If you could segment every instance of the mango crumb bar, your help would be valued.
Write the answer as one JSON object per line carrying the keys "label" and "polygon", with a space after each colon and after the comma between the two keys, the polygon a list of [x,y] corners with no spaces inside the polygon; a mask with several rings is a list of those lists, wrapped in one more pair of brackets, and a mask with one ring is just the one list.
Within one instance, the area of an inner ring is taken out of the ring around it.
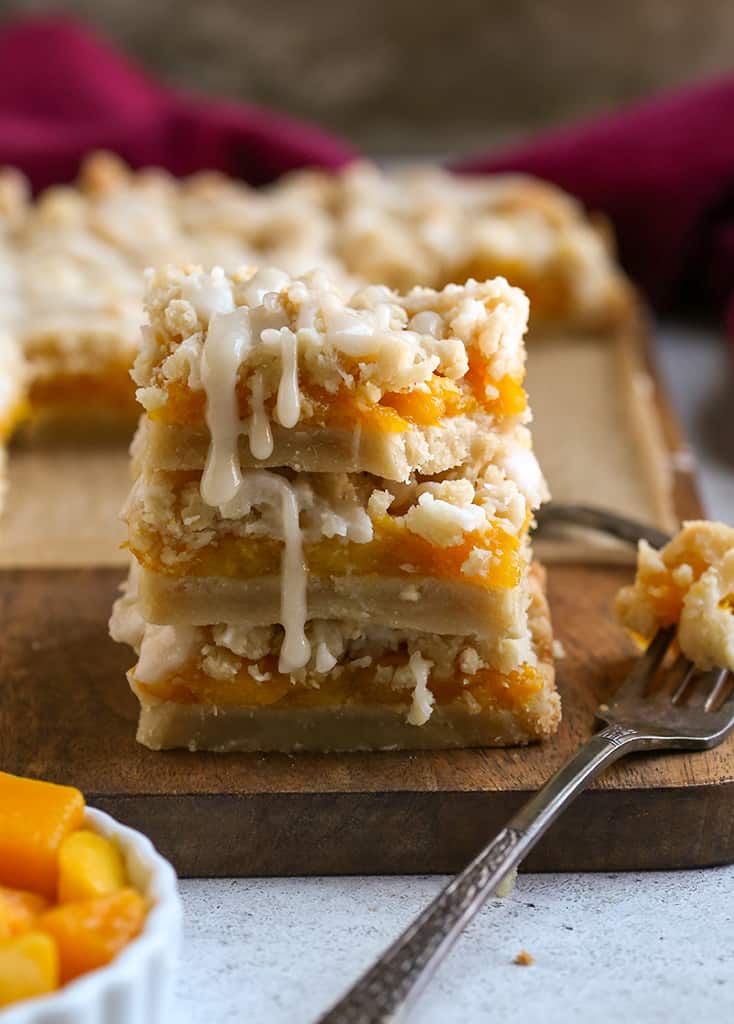
{"label": "mango crumb bar", "polygon": [[[134,569],[110,620],[112,636],[133,646],[139,658],[128,678],[142,705],[138,739],[154,748],[324,750],[454,746],[527,742],[555,731],[560,713],[551,660],[552,640],[540,571],[533,568],[527,527],[547,491],[531,449],[526,396],[522,387],[527,299],[501,279],[434,290],[417,287],[405,295],[375,285],[351,295],[321,271],[297,277],[273,269],[225,271],[183,266],[149,273],[143,346],[133,370],[145,416],[132,450],[136,479],[125,509]],[[427,432],[429,450],[404,439]]]}
{"label": "mango crumb bar", "polygon": [[232,270],[243,264],[275,265],[295,275],[320,266],[348,289],[377,283],[407,291],[417,284],[439,289],[449,283],[503,276],[526,291],[533,304],[533,325],[602,331],[616,322],[627,306],[627,287],[614,262],[604,231],[570,198],[550,185],[517,174],[471,178],[428,167],[386,172],[358,163],[339,173],[299,171],[260,191],[210,171],[180,181],[157,169],[132,171],[110,153],[95,153],[86,160],[75,185],[53,186],[32,202],[26,181],[11,168],[0,173],[0,231],[3,241],[0,302],[28,363],[31,423],[38,430],[81,423],[129,428],[137,413],[127,372],[137,351],[142,310],[142,273],[145,267],[188,262]]}
{"label": "mango crumb bar", "polygon": [[[211,438],[213,459],[247,465],[290,465],[299,470],[363,471],[394,480],[408,480],[413,472],[431,476],[469,460],[473,448],[504,422],[525,422],[529,417],[523,385],[528,304],[524,294],[501,279],[447,286],[440,291],[416,287],[403,296],[382,286],[370,286],[351,295],[319,271],[295,279],[280,270],[207,271],[195,267],[154,271],[149,276],[148,314],[154,327],[144,329],[142,348],[133,370],[140,400],[148,414],[151,444],[169,465],[183,468],[174,439],[184,427],[189,466],[199,467]],[[231,426],[235,417],[248,425],[235,432]],[[236,352],[235,391],[229,392]]]}

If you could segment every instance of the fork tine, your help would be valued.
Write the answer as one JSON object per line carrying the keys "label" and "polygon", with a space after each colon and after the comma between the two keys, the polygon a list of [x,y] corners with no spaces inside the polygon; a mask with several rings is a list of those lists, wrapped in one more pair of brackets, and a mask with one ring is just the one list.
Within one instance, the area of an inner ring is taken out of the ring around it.
{"label": "fork tine", "polygon": [[675,628],[671,626],[663,629],[659,629],[641,657],[635,663],[621,689],[628,694],[634,690],[644,693],[649,682],[653,677],[664,657],[675,634]]}
{"label": "fork tine", "polygon": [[707,713],[712,710],[718,710],[720,704],[722,704],[734,694],[734,682],[729,673],[728,669],[715,668],[708,673],[708,676],[713,678],[713,684],[704,704],[704,709]]}
{"label": "fork tine", "polygon": [[668,680],[673,682],[674,686],[673,692],[671,696],[672,703],[677,704],[681,701],[687,689],[694,671],[695,665],[683,655],[679,654],[670,670],[668,676]]}

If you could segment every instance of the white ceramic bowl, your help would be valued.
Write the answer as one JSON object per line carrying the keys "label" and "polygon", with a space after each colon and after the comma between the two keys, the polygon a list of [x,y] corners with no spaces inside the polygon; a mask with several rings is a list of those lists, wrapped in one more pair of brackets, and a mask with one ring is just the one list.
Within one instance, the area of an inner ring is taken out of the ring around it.
{"label": "white ceramic bowl", "polygon": [[131,883],[149,900],[150,907],[143,930],[110,964],[81,977],[52,994],[19,1002],[0,1012],[0,1024],[158,1024],[163,1021],[171,994],[182,929],[182,913],[175,872],[144,835],[119,823],[103,812],[87,807],[85,826],[117,842],[124,855]]}

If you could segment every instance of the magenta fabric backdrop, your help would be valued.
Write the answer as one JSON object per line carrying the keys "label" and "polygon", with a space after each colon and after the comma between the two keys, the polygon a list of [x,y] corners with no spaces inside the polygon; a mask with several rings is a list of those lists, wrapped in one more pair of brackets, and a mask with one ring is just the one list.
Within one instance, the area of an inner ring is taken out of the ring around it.
{"label": "magenta fabric backdrop", "polygon": [[[257,185],[303,165],[339,168],[359,155],[350,145],[313,126],[248,104],[205,100],[162,87],[88,29],[63,18],[35,18],[13,24],[0,31],[0,163],[20,166],[29,177],[35,190],[73,178],[83,155],[94,147],[115,150],[133,166],[159,165],[178,175],[213,167]],[[617,113],[546,134],[504,151],[470,157],[453,165],[461,173],[518,170],[538,175],[562,186],[592,209],[605,212],[615,225],[623,264],[659,310],[700,301],[715,311],[726,311],[730,330],[734,332],[734,95],[734,76],[657,98]]]}

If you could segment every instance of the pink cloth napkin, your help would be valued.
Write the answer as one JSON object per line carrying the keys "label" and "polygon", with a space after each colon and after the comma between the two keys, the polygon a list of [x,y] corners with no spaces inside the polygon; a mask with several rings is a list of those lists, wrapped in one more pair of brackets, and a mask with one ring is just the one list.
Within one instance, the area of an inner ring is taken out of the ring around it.
{"label": "pink cloth napkin", "polygon": [[134,167],[156,164],[180,176],[209,167],[256,184],[266,183],[285,172],[308,164],[337,168],[357,155],[349,146],[302,122],[249,105],[200,99],[170,90],[155,82],[89,30],[63,18],[24,19],[0,32],[0,164],[17,165],[29,176],[35,190],[74,178],[83,155],[96,147],[116,151]]}
{"label": "pink cloth napkin", "polygon": [[[200,99],[160,86],[87,29],[61,18],[23,20],[0,31],[0,163],[21,166],[37,190],[55,182],[72,180],[84,153],[99,147],[115,150],[133,166],[160,165],[180,176],[204,168],[215,168],[258,185],[301,166],[340,167],[358,155],[350,146],[302,122],[249,105]],[[649,101],[622,112],[542,136],[501,153],[476,156],[454,165],[461,172],[520,170],[544,177],[574,194],[591,209],[604,211],[615,224],[624,265],[659,310],[694,301],[727,311],[730,330],[734,328],[734,76]]]}
{"label": "pink cloth napkin", "polygon": [[617,113],[546,134],[497,154],[476,156],[459,163],[455,169],[474,173],[519,170],[543,177],[577,196],[590,209],[606,212],[616,229],[622,262],[656,307],[664,309],[695,301],[720,306],[734,296],[734,77],[728,77],[662,96]]}

